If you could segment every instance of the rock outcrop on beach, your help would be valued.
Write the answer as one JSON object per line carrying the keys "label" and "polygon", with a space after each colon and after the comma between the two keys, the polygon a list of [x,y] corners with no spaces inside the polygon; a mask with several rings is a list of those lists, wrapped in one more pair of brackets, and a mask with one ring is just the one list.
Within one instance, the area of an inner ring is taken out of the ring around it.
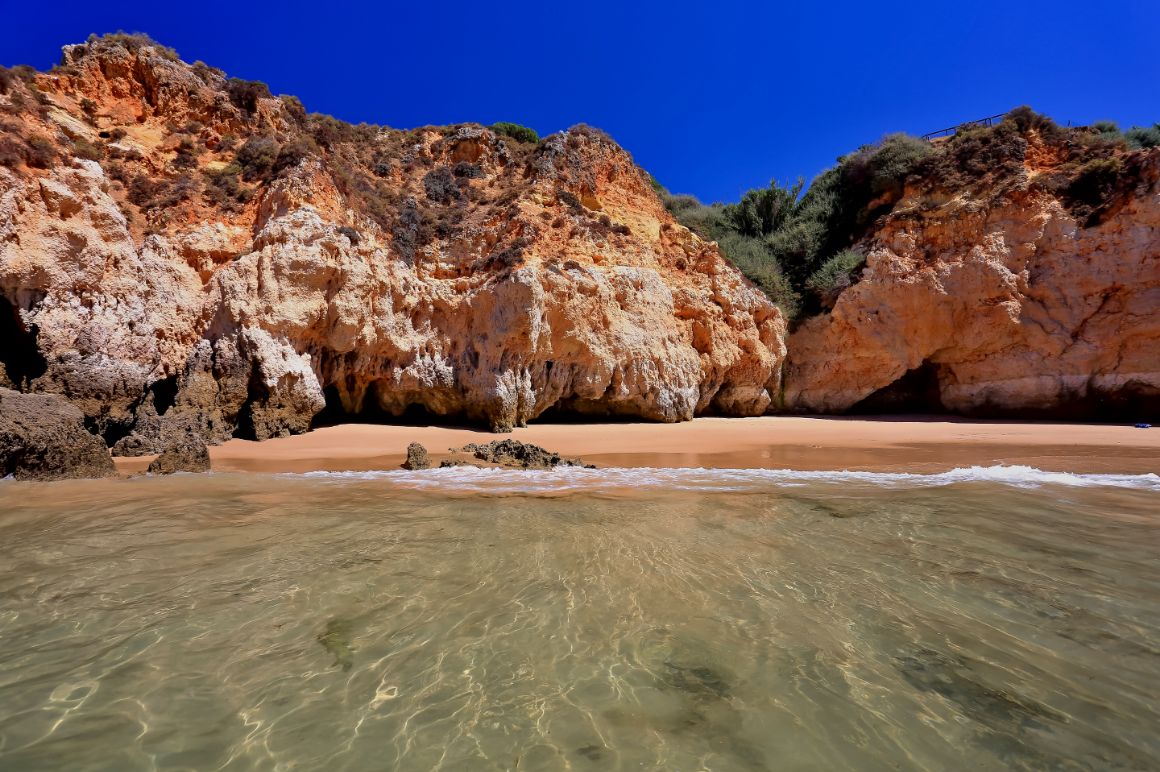
{"label": "rock outcrop on beach", "polygon": [[763,414],[779,392],[785,323],[778,309],[705,242],[674,222],[630,156],[600,131],[580,126],[532,144],[475,124],[401,131],[307,115],[296,98],[271,96],[263,85],[232,80],[205,64],[185,64],[171,51],[138,37],[117,35],[65,48],[62,65],[48,73],[5,71],[0,104],[0,320],[5,333],[2,380],[21,389],[65,395],[119,453],[138,455],[160,451],[165,436],[192,428],[211,443],[235,436],[260,439],[307,431],[316,420],[389,419],[414,411],[478,421],[503,431],[550,411],[677,422],[701,414]]}
{"label": "rock outcrop on beach", "polygon": [[151,474],[159,474],[164,475],[182,472],[200,473],[211,471],[211,461],[207,446],[200,437],[193,435],[188,435],[168,444],[162,451],[150,464],[147,471]]}
{"label": "rock outcrop on beach", "polygon": [[1160,150],[1108,150],[1091,160],[1097,136],[1056,128],[1053,138],[1032,130],[1010,138],[1008,146],[962,178],[938,175],[909,180],[904,194],[859,244],[867,260],[857,283],[841,292],[832,311],[807,320],[789,339],[784,402],[791,409],[825,413],[860,411],[883,413],[945,411],[981,416],[1139,418],[1160,415]]}
{"label": "rock outcrop on beach", "polygon": [[428,469],[431,465],[426,448],[420,443],[413,442],[408,445],[406,452],[406,457],[402,465],[403,469],[414,471]]}
{"label": "rock outcrop on beach", "polygon": [[105,443],[85,429],[83,416],[80,410],[59,397],[51,395],[23,394],[0,387],[0,478],[12,476],[20,480],[47,480],[106,477],[115,474],[115,468]]}
{"label": "rock outcrop on beach", "polygon": [[512,439],[504,439],[483,443],[471,443],[461,448],[450,449],[451,457],[441,462],[441,466],[446,467],[467,465],[484,466],[530,470],[547,470],[564,467],[596,468],[578,458],[565,457],[560,454],[530,443],[525,443]]}

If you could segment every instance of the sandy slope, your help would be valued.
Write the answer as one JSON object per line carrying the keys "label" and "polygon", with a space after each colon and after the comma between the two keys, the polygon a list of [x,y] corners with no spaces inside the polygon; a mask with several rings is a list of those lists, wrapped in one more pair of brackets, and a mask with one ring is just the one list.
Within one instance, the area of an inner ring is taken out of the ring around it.
{"label": "sandy slope", "polygon": [[[970,465],[1024,464],[1045,469],[1084,472],[1160,472],[1160,427],[1146,430],[1127,426],[975,422],[945,418],[863,419],[788,417],[704,418],[677,424],[535,424],[504,436],[473,429],[430,426],[344,425],[262,443],[234,440],[210,449],[215,471],[296,472],[315,470],[359,470],[397,467],[409,442],[423,443],[437,462],[447,448],[509,436],[604,466],[692,466],[935,471]],[[118,467],[125,472],[144,470],[150,458],[117,459]]]}

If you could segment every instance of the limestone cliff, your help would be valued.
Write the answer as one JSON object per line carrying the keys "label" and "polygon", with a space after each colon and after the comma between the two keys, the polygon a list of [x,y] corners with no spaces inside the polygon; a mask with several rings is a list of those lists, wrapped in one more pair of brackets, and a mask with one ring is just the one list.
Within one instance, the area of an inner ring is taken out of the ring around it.
{"label": "limestone cliff", "polygon": [[65,47],[62,65],[48,73],[6,73],[0,90],[0,383],[66,396],[120,453],[148,453],[171,428],[219,441],[232,435],[264,438],[304,431],[321,417],[398,416],[416,409],[509,428],[552,410],[676,422],[700,414],[761,415],[779,392],[785,327],[780,312],[707,243],[674,222],[631,157],[600,132],[582,126],[528,144],[476,125],[401,131],[307,115],[295,98],[272,96],[259,84],[230,80],[212,67],[185,64],[166,48],[126,35]]}
{"label": "limestone cliff", "polygon": [[1049,138],[1034,130],[1011,134],[1006,146],[995,150],[995,137],[979,132],[992,146],[982,158],[957,159],[969,171],[963,175],[947,150],[922,178],[909,180],[904,195],[860,243],[867,262],[857,283],[841,293],[832,311],[806,321],[788,340],[785,400],[788,408],[816,412],[914,412],[947,410],[968,415],[1145,419],[1160,417],[1160,150],[1105,149],[1092,158],[1098,136],[1059,129]]}
{"label": "limestone cliff", "polygon": [[852,286],[836,285],[787,339],[783,314],[725,259],[715,244],[676,223],[630,156],[601,132],[581,125],[538,141],[476,125],[397,130],[308,114],[295,98],[273,96],[262,84],[240,81],[137,36],[116,35],[65,48],[61,65],[46,73],[0,69],[0,387],[65,396],[119,454],[149,453],[177,439],[270,438],[334,420],[390,420],[416,414],[479,421],[501,431],[551,412],[678,422],[701,414],[755,415],[778,410],[818,412],[947,410],[970,414],[1160,417],[1160,149],[1131,151],[1090,132],[1019,120],[923,148],[925,160],[881,189],[864,182],[874,163],[848,164],[858,196],[842,198],[827,234],[808,222],[790,234],[856,250],[867,258]]}

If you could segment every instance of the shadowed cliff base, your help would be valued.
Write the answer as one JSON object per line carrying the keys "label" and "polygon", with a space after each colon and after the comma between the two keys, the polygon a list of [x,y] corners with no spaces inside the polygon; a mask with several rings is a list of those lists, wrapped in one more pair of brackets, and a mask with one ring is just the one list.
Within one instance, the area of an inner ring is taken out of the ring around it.
{"label": "shadowed cliff base", "polygon": [[[1030,405],[1010,406],[997,402],[984,402],[958,411],[950,410],[944,402],[940,365],[927,361],[855,404],[842,414],[853,416],[908,416],[953,414],[973,419],[1035,420],[1116,424],[1121,423],[1160,422],[1160,388],[1146,381],[1130,381],[1112,390],[1086,384],[1080,394],[1057,397],[1055,404],[1043,406]],[[943,374],[949,382],[951,376]]]}

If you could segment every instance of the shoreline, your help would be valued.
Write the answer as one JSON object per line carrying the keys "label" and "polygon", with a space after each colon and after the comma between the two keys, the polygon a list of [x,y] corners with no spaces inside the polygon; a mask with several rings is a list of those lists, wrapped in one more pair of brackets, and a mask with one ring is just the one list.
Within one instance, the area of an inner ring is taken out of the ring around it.
{"label": "shoreline", "polygon": [[[1160,473],[1160,427],[1140,430],[1131,426],[969,420],[943,416],[849,417],[766,416],[751,418],[699,418],[683,423],[598,423],[536,424],[501,435],[478,429],[428,425],[346,424],[317,429],[306,434],[258,442],[235,439],[209,449],[214,472],[289,473],[397,469],[403,461],[408,443],[423,443],[436,467],[450,448],[508,437],[604,467],[687,467],[934,473],[970,466],[1019,465],[1060,472],[1141,474]],[[143,473],[154,456],[115,459],[119,474]]]}

